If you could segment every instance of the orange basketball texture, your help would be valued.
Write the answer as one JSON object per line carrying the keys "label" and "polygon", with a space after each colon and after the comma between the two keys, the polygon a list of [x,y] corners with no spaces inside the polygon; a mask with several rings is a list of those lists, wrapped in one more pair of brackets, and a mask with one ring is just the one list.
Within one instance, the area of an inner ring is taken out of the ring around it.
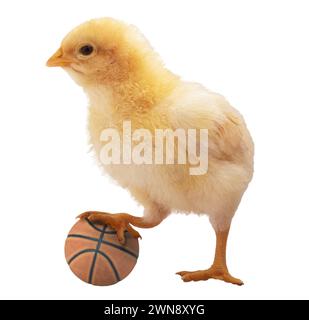
{"label": "orange basketball texture", "polygon": [[83,220],[79,220],[71,229],[65,243],[65,254],[66,260],[74,274],[83,281],[98,286],[106,286],[114,284],[125,278],[132,270],[136,264],[139,252],[139,246],[138,239],[133,238],[130,233],[125,232],[126,240],[125,245],[121,245],[118,240],[115,230],[108,226],[95,224],[87,219]]}

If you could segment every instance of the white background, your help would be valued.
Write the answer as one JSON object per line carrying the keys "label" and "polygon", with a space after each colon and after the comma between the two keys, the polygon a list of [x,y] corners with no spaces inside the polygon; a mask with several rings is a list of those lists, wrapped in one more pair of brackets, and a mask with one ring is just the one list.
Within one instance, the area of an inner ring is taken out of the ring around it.
{"label": "white background", "polygon": [[[13,1],[0,1],[0,82],[0,144],[1,148],[0,185],[0,298],[8,298],[161,299],[199,299],[308,298],[309,271],[308,244],[309,211],[308,200],[308,136],[309,82],[308,1],[158,1],[103,1]],[[81,89],[76,86],[62,70],[46,68],[44,64],[49,56],[57,49],[63,36],[75,26],[88,19],[101,16],[112,16],[137,25],[161,55],[169,68],[187,80],[197,81],[226,96],[245,116],[256,145],[255,176],[241,204],[233,223],[228,246],[228,262],[232,274],[243,279],[246,286],[238,287],[214,280],[194,283],[184,283],[173,273],[185,269],[193,270],[209,267],[212,261],[215,241],[214,235],[206,217],[173,215],[154,230],[141,230],[140,256],[137,266],[128,278],[111,287],[95,287],[82,283],[68,270],[63,253],[64,241],[76,215],[86,210],[94,209],[115,212],[124,211],[141,215],[142,210],[127,193],[101,174],[88,150],[86,129],[87,101]]]}

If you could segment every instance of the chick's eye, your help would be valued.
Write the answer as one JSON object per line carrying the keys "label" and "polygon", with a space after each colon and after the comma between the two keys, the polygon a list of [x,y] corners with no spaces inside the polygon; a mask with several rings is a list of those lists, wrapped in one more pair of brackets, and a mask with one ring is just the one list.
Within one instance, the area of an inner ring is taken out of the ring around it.
{"label": "chick's eye", "polygon": [[84,56],[89,56],[94,50],[93,46],[91,45],[86,45],[82,46],[79,50],[79,53],[83,55]]}

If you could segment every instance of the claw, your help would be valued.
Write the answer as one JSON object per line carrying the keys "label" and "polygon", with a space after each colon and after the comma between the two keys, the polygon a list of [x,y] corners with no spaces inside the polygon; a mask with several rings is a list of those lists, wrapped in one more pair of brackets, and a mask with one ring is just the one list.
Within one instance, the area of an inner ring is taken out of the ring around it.
{"label": "claw", "polygon": [[76,219],[82,219],[80,220],[90,218],[90,216],[96,215],[100,214],[99,215],[109,214],[105,212],[100,212],[100,213],[93,211],[87,211],[77,216]]}
{"label": "claw", "polygon": [[77,216],[77,219],[89,219],[91,222],[109,225],[111,227],[116,230],[117,234],[118,241],[123,245],[126,243],[125,231],[127,231],[135,238],[142,238],[138,232],[131,226],[129,222],[128,215],[126,214],[111,214],[104,212],[96,212],[87,211]]}
{"label": "claw", "polygon": [[139,232],[134,229],[129,223],[127,226],[127,230],[133,237],[138,239],[138,238],[142,239],[142,237],[139,233]]}
{"label": "claw", "polygon": [[177,272],[176,274],[181,276],[181,277],[187,273],[189,272],[187,271],[180,271],[182,272]]}
{"label": "claw", "polygon": [[181,277],[184,282],[195,281],[214,279],[220,280],[240,286],[244,283],[239,279],[232,277],[227,270],[218,269],[212,267],[209,269],[205,270],[201,270],[193,272],[183,271],[177,272],[176,274],[181,276]]}
{"label": "claw", "polygon": [[125,236],[124,232],[125,234],[125,230],[123,228],[119,228],[117,231],[117,237],[119,242],[123,245],[125,245],[126,240]]}
{"label": "claw", "polygon": [[80,220],[88,218],[91,213],[92,212],[85,212],[81,214],[76,217],[76,219],[82,219]]}

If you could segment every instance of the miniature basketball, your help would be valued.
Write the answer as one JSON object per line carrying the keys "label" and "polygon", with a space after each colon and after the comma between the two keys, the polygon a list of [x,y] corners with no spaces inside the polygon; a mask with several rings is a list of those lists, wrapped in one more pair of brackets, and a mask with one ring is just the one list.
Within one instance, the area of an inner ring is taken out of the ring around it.
{"label": "miniature basketball", "polygon": [[125,232],[126,240],[125,246],[120,244],[117,237],[116,231],[106,225],[95,224],[86,218],[78,221],[72,228],[69,233],[65,243],[65,254],[66,260],[72,272],[81,280],[90,284],[98,286],[108,286],[116,283],[128,276],[136,264],[139,252],[139,246],[138,239],[134,238],[130,233]]}

